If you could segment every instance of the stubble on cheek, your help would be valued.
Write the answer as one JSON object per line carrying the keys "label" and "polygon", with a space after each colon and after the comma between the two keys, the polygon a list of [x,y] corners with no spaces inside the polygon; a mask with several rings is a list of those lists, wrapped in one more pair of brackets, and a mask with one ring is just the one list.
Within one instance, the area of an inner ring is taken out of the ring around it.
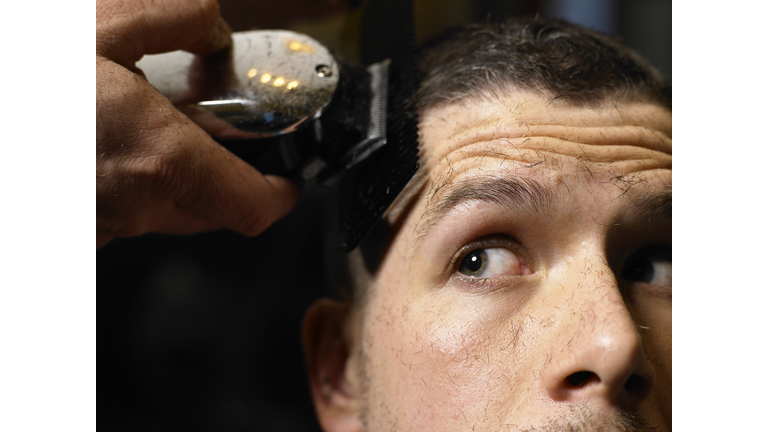
{"label": "stubble on cheek", "polygon": [[368,385],[366,391],[364,421],[372,431],[384,426],[400,430],[494,430],[498,430],[511,413],[523,407],[530,398],[525,392],[537,377],[528,348],[535,345],[531,330],[542,327],[542,321],[528,315],[507,315],[494,308],[477,307],[477,298],[469,304],[463,300],[448,300],[431,304],[423,299],[406,305],[379,309],[375,316],[371,316],[363,355]]}

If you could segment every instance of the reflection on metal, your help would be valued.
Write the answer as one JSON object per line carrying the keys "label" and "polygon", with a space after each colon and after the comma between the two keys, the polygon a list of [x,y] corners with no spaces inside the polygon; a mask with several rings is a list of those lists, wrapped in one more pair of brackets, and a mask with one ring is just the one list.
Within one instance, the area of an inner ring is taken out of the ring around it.
{"label": "reflection on metal", "polygon": [[227,85],[196,79],[192,82],[197,86],[190,88],[189,71],[195,56],[181,51],[145,57],[136,64],[145,74],[150,82],[171,100],[181,97],[184,103],[189,103],[190,95],[206,95],[204,99],[192,100],[197,107],[204,109],[243,132],[254,133],[260,136],[274,136],[294,131],[308,120],[319,117],[322,111],[329,103],[338,83],[339,66],[327,49],[308,36],[288,31],[273,30],[233,33],[233,44],[234,80],[227,80]]}
{"label": "reflection on metal", "polygon": [[293,51],[301,52],[310,54],[315,52],[312,46],[305,44],[295,40],[286,41],[288,44],[288,48]]}

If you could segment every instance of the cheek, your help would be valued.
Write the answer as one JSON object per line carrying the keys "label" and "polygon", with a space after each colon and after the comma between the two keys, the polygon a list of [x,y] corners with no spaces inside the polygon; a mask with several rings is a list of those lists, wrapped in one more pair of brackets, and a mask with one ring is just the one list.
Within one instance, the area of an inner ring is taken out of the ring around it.
{"label": "cheek", "polygon": [[372,341],[379,368],[388,371],[378,378],[387,399],[398,403],[397,420],[415,430],[448,429],[448,424],[460,430],[478,426],[497,427],[507,415],[521,381],[519,370],[525,370],[526,356],[522,343],[526,334],[524,326],[511,320],[489,308],[470,302],[454,300],[430,303],[428,298],[402,306],[382,310],[375,322],[391,324],[378,327]]}

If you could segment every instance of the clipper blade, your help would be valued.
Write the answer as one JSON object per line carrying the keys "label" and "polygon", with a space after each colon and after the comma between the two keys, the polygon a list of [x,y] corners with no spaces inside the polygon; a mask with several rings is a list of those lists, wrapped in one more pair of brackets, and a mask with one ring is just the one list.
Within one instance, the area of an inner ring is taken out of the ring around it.
{"label": "clipper blade", "polygon": [[418,82],[415,58],[415,44],[412,1],[375,0],[367,2],[362,24],[362,64],[371,64],[389,60],[386,109],[386,143],[372,156],[346,177],[340,196],[340,231],[343,251],[348,252],[354,249],[379,220],[418,170],[418,119],[412,99],[418,87]]}

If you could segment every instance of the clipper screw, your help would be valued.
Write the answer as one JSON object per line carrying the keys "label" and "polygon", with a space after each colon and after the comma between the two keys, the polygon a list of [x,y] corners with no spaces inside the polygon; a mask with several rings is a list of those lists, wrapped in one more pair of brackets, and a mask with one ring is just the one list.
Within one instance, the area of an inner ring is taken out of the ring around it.
{"label": "clipper screw", "polygon": [[316,71],[319,77],[329,77],[333,74],[329,66],[320,64],[316,67]]}

